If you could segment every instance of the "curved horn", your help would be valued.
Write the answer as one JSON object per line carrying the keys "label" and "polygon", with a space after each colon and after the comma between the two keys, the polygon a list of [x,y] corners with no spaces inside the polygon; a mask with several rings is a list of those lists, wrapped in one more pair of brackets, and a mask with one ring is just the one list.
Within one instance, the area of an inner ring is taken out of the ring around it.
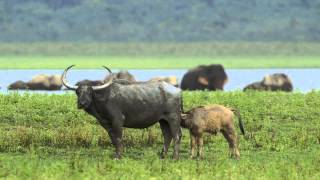
{"label": "curved horn", "polygon": [[[95,90],[99,90],[103,89],[107,87],[111,84],[112,84],[113,78],[113,77],[112,75],[108,82],[106,82],[102,85],[98,86],[92,86],[92,89]],[[103,66],[111,75],[112,71],[110,69],[105,66]]]}
{"label": "curved horn", "polygon": [[62,83],[64,86],[71,90],[75,90],[79,87],[75,86],[69,85],[66,79],[66,77],[68,70],[75,66],[76,65],[72,65],[70,66],[64,70],[64,71],[61,77]]}
{"label": "curved horn", "polygon": [[108,74],[112,74],[112,72],[108,67],[104,66],[101,67],[103,67],[110,73]]}

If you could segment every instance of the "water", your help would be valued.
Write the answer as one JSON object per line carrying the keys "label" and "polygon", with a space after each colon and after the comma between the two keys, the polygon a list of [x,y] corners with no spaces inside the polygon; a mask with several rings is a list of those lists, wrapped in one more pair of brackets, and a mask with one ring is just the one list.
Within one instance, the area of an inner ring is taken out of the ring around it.
{"label": "water", "polygon": [[[274,73],[284,73],[288,75],[291,79],[294,85],[294,89],[299,91],[306,92],[310,91],[314,89],[320,89],[320,81],[318,81],[318,77],[320,77],[320,69],[226,69],[229,79],[228,83],[224,86],[226,91],[237,90],[241,90],[247,85],[253,82],[262,80],[263,76]],[[61,74],[63,70],[0,70],[0,88],[1,86],[0,93],[7,93],[8,91],[6,87],[13,82],[19,80],[28,81],[34,76],[38,74]],[[179,69],[177,70],[137,70],[129,70],[130,73],[133,74],[138,81],[144,81],[148,80],[153,77],[160,76],[166,76],[175,75],[180,81],[183,76],[187,71]],[[85,79],[97,80],[102,79],[106,76],[107,71],[100,69],[96,70],[73,70],[69,71],[68,75],[68,79],[71,84],[75,84],[77,81]],[[50,91],[52,93],[63,93],[66,91]],[[47,93],[48,91],[35,91],[42,93]],[[112,70],[113,72],[117,72],[119,70]]]}

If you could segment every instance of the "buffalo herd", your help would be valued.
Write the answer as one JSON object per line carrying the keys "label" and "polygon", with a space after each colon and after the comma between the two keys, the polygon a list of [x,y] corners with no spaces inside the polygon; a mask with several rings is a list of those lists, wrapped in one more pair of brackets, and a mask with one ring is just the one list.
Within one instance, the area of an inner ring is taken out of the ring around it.
{"label": "buffalo herd", "polygon": [[[228,81],[228,77],[225,71],[223,66],[219,64],[213,64],[211,65],[201,65],[190,70],[185,73],[181,80],[180,87],[183,90],[210,90],[208,91],[223,90],[225,85]],[[49,75],[41,74],[33,77],[30,81],[26,82],[19,80],[9,85],[8,88],[10,90],[60,90],[62,87],[61,75]],[[260,81],[254,82],[244,87],[243,91],[251,90],[270,91],[280,91],[291,92],[293,89],[292,81],[290,79],[286,74],[280,73],[276,73],[274,74],[267,75]],[[76,83],[76,85],[85,85],[94,86],[103,84],[104,82],[108,82],[111,78],[115,81],[121,82],[122,84],[129,83],[145,83],[145,82],[137,81],[134,76],[127,71],[122,70],[118,72],[109,74],[102,80],[87,80],[89,79],[82,80]],[[173,85],[176,87],[179,87],[179,82],[176,76],[169,76],[167,77],[155,77],[150,79],[146,82],[150,82],[163,81]]]}
{"label": "buffalo herd", "polygon": [[[107,70],[108,74],[103,80],[82,80],[73,85],[69,84],[67,80],[67,73],[73,66],[67,67],[61,75],[37,75],[27,82],[17,81],[9,85],[8,89],[51,90],[59,90],[63,86],[70,90],[74,91],[77,96],[77,106],[92,116],[96,118],[100,125],[107,131],[112,143],[115,147],[115,153],[114,157],[117,159],[121,158],[122,150],[122,138],[123,128],[134,128],[139,129],[149,127],[159,122],[163,137],[163,147],[161,153],[161,158],[165,158],[172,140],[174,145],[173,158],[178,160],[179,156],[181,137],[181,127],[189,129],[190,133],[191,157],[195,157],[195,153],[196,145],[198,148],[198,156],[202,157],[203,142],[202,135],[205,132],[213,134],[222,133],[229,145],[231,157],[238,159],[240,155],[237,145],[237,139],[233,122],[234,115],[238,116],[240,131],[244,134],[244,127],[239,112],[235,109],[218,105],[199,106],[184,113],[183,109],[182,90],[224,90],[224,85],[228,82],[228,77],[222,65],[212,65],[202,65],[188,71],[183,77],[181,81],[180,88],[176,77],[172,76],[166,77],[156,77],[144,82],[138,81],[127,71],[120,71],[114,74],[109,68],[103,67]],[[285,91],[289,92],[293,90],[292,82],[287,75],[279,73],[265,76],[260,82],[255,82],[245,87],[243,91],[252,90],[279,91]]]}

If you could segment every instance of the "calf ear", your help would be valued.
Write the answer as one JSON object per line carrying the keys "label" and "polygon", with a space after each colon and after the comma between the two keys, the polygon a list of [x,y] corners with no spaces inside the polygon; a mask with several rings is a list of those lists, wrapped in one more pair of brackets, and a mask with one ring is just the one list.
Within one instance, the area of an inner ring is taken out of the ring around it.
{"label": "calf ear", "polygon": [[199,78],[198,76],[198,82],[201,84],[206,86],[209,85],[209,82],[207,78],[205,77],[200,76]]}

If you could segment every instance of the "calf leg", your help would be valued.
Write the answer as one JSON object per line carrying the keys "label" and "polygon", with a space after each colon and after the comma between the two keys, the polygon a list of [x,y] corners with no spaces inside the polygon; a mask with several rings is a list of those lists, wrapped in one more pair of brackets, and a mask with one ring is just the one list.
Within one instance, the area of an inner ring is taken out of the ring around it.
{"label": "calf leg", "polygon": [[162,149],[160,157],[163,158],[167,155],[168,149],[172,140],[172,137],[169,125],[166,121],[162,120],[160,121],[160,125],[162,132],[164,140],[164,144]]}
{"label": "calf leg", "polygon": [[221,131],[227,141],[228,141],[230,153],[231,155],[231,157],[233,157],[237,159],[238,159],[240,158],[240,154],[238,148],[237,149],[237,144],[235,132],[234,128],[230,127],[227,128]]}
{"label": "calf leg", "polygon": [[194,158],[195,157],[196,143],[196,136],[192,134],[191,130],[190,133],[190,143],[191,149],[190,154],[190,158]]}
{"label": "calf leg", "polygon": [[201,158],[203,158],[203,140],[202,135],[199,135],[197,138],[198,153],[198,156]]}

